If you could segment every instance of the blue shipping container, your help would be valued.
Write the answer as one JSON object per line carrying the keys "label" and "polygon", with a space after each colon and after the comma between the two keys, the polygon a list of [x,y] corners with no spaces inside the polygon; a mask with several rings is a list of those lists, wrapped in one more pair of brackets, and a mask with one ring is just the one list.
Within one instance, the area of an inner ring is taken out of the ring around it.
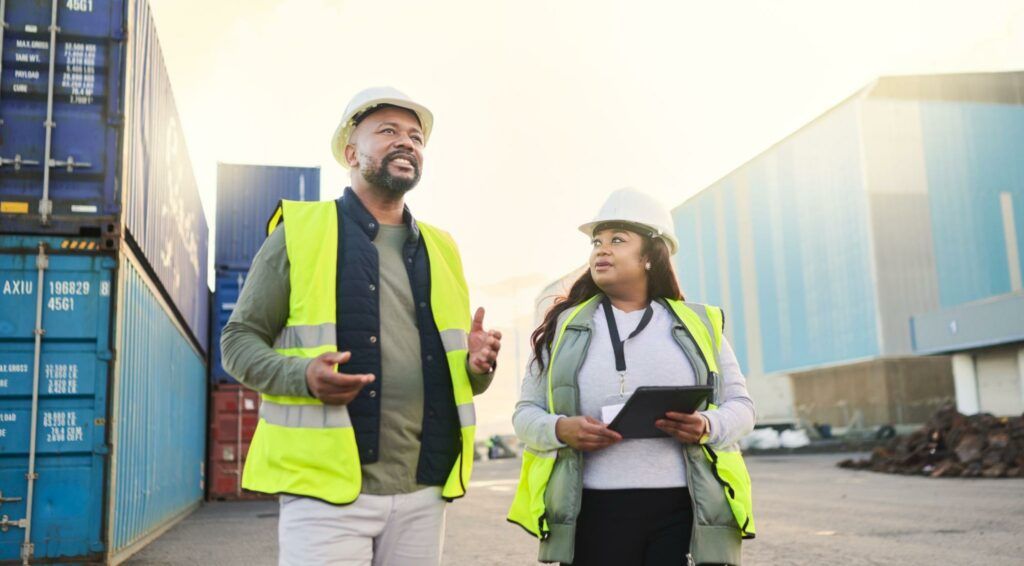
{"label": "blue shipping container", "polygon": [[[79,226],[113,228],[120,210],[118,174],[123,113],[122,105],[124,61],[125,5],[123,0],[79,2],[7,0],[0,21],[7,22],[0,46],[3,73],[0,77],[0,215],[5,231],[40,231],[40,205],[44,198],[52,202],[48,230],[76,235]],[[56,161],[44,178],[44,163],[49,159]],[[53,90],[52,114],[48,114],[48,93]],[[60,30],[53,34],[50,29],[53,19]],[[57,49],[49,49],[55,37]],[[54,65],[53,81],[48,67]],[[50,143],[47,157],[47,135]]]}
{"label": "blue shipping container", "polygon": [[243,285],[248,274],[248,270],[218,270],[216,276],[213,297],[211,304],[211,316],[210,373],[211,381],[216,384],[228,383],[233,384],[239,383],[222,367],[220,343],[222,332],[235,307]]}
{"label": "blue shipping container", "polygon": [[142,255],[203,350],[207,348],[209,286],[207,282],[209,230],[183,134],[156,29],[148,2],[131,2],[128,17],[132,40],[129,45],[126,96],[127,133],[124,168],[124,223],[127,233],[142,251]]}
{"label": "blue shipping container", "polygon": [[[33,516],[31,520],[31,540],[36,558],[77,557],[98,557],[105,548],[102,541],[103,493],[107,440],[107,384],[112,357],[111,338],[112,288],[116,263],[112,256],[63,250],[59,239],[46,239],[52,251],[40,285],[35,252],[39,238],[0,237],[4,249],[0,253],[0,446],[0,486],[4,499],[0,512],[14,522],[26,519],[28,457],[31,431],[37,296],[42,293],[42,328],[46,330],[39,365],[39,405],[36,418],[37,430]],[[0,531],[0,560],[19,558],[25,535],[25,527]],[[6,248],[21,248],[12,253]]]}
{"label": "blue shipping container", "polygon": [[133,256],[123,254],[120,261],[117,310],[117,357],[112,395],[113,418],[107,542],[108,554],[115,557],[131,555],[163,530],[196,508],[204,495],[207,403],[206,360],[187,339]]}
{"label": "blue shipping container", "polygon": [[[103,251],[99,239],[16,236],[0,236],[0,487],[4,500],[0,511],[10,522],[0,534],[0,561],[16,559],[23,554],[26,534],[30,534],[32,560],[114,560],[136,550],[138,544],[196,505],[202,496],[206,396],[205,364],[134,258],[124,252],[119,258]],[[37,429],[30,517],[28,509],[33,412]],[[41,305],[39,364],[36,359],[37,304]],[[38,367],[38,408],[33,411],[33,383]],[[40,263],[39,242],[45,243],[45,259]]]}
{"label": "blue shipping container", "polygon": [[265,239],[267,222],[278,202],[283,199],[292,200],[315,201],[320,199],[320,171],[318,167],[310,168],[230,164],[219,163],[218,168],[215,257],[215,266],[219,269],[248,269],[253,258]]}
{"label": "blue shipping container", "polygon": [[[9,0],[0,4],[0,20],[8,22],[0,47],[3,64],[0,80],[0,234],[26,233],[101,236],[104,248],[115,249],[123,236],[136,245],[202,349],[207,343],[208,293],[206,283],[208,230],[150,9],[144,0],[41,1]],[[52,115],[47,103],[52,93]]]}

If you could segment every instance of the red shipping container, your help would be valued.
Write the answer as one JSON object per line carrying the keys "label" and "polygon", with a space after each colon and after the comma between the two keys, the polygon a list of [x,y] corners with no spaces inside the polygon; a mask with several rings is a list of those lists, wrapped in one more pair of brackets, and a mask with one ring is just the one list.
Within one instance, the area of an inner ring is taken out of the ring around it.
{"label": "red shipping container", "polygon": [[[241,436],[243,442],[248,442],[253,436],[258,420],[258,412],[260,401],[258,393],[246,389],[239,385],[223,385],[212,391],[210,403],[211,411],[211,424],[210,438],[211,442],[234,442]],[[238,428],[241,419],[241,429]]]}
{"label": "red shipping container", "polygon": [[260,397],[258,393],[247,389],[239,385],[220,385],[211,392],[211,411],[215,414],[238,414],[240,403],[242,414],[257,414],[260,403]]}
{"label": "red shipping container", "polygon": [[230,441],[226,442],[210,442],[210,451],[209,458],[211,465],[218,463],[224,463],[228,464],[240,462],[244,463],[250,444],[249,440],[243,438],[243,442]]}
{"label": "red shipping container", "polygon": [[208,500],[248,499],[263,497],[263,495],[242,490],[240,485],[243,466],[248,449],[258,421],[258,413],[260,401],[258,393],[248,390],[241,386],[224,384],[218,386],[212,391],[209,405],[211,410],[208,464]]}
{"label": "red shipping container", "polygon": [[264,499],[274,497],[269,495],[245,490],[240,488],[240,469],[235,464],[227,463],[215,463],[209,469],[208,479],[209,485],[208,500],[220,500],[218,501],[245,499]]}
{"label": "red shipping container", "polygon": [[233,442],[240,437],[244,439],[251,439],[255,431],[258,421],[258,414],[243,414],[241,417],[241,431],[239,428],[239,415],[216,415],[212,417],[210,440],[218,442]]}

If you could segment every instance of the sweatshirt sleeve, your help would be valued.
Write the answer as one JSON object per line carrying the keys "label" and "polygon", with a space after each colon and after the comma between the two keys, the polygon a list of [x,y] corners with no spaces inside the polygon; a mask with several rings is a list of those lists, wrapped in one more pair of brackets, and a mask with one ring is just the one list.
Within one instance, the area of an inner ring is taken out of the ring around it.
{"label": "sweatshirt sleeve", "polygon": [[724,338],[719,358],[722,400],[717,409],[703,412],[709,421],[710,429],[708,444],[715,446],[726,446],[737,442],[753,430],[756,416],[754,404],[746,388],[746,382],[734,353],[728,341]]}
{"label": "sweatshirt sleeve", "polygon": [[551,450],[567,446],[558,440],[555,430],[556,422],[565,415],[550,414],[547,409],[547,379],[546,372],[539,372],[532,355],[526,368],[522,382],[520,399],[516,405],[513,417],[513,424],[517,437],[531,449],[542,451]]}
{"label": "sweatshirt sleeve", "polygon": [[311,397],[306,385],[305,371],[311,359],[281,355],[273,347],[273,343],[288,319],[290,294],[289,265],[285,243],[283,224],[269,236],[255,257],[233,312],[223,331],[220,344],[222,351],[222,363],[227,372],[248,388],[267,394],[298,397]]}

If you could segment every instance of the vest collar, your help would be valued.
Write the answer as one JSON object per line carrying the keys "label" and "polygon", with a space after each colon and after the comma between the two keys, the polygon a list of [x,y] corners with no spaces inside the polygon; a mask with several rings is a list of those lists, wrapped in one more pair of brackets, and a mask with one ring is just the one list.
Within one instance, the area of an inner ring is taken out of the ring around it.
{"label": "vest collar", "polygon": [[[339,205],[343,213],[356,223],[367,235],[371,241],[375,239],[379,230],[379,221],[370,213],[351,187],[346,187],[343,194],[339,199]],[[409,229],[409,242],[418,242],[420,235],[420,231],[417,223],[406,204],[403,211],[403,222]]]}
{"label": "vest collar", "polygon": [[[599,307],[604,296],[602,293],[598,293],[592,302],[581,309],[574,319],[566,327],[577,330],[584,330],[589,331],[593,329],[593,317]],[[658,303],[668,311],[676,322],[676,327],[682,324],[674,310],[665,298],[658,297],[653,300]],[[573,309],[568,309],[561,314],[558,326],[564,323],[566,318],[570,315]]]}

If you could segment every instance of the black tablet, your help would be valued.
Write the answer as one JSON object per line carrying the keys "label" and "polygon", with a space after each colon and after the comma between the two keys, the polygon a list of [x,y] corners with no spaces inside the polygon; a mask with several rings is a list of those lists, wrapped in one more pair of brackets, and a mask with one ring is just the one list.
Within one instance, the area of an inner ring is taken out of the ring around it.
{"label": "black tablet", "polygon": [[692,413],[701,407],[710,396],[713,390],[712,386],[644,386],[636,389],[616,416],[609,425],[609,429],[618,432],[625,439],[634,439],[668,437],[668,435],[655,426],[655,421],[664,418],[666,412]]}

